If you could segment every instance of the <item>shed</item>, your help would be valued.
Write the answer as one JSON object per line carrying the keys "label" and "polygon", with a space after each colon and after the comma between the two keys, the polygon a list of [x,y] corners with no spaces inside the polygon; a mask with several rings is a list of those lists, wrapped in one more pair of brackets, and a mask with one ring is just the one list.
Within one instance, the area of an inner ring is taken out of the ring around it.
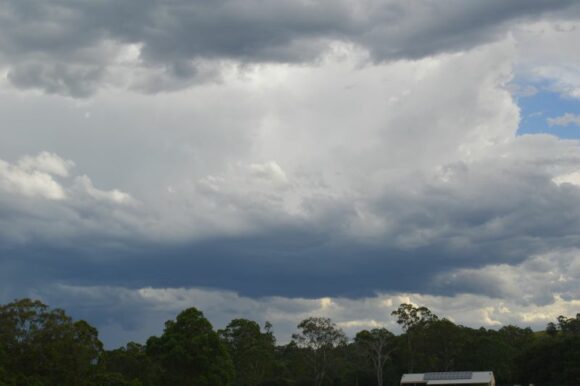
{"label": "shed", "polygon": [[404,374],[401,379],[401,385],[409,386],[410,385],[416,386],[433,385],[451,385],[458,386],[462,385],[475,386],[495,386],[495,379],[492,371],[481,371],[477,372],[469,371],[463,371],[461,372],[437,372]]}

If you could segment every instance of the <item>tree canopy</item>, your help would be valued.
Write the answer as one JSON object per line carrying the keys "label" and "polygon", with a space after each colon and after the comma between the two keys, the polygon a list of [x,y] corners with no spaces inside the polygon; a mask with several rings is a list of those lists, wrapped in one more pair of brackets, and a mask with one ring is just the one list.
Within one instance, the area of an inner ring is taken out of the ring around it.
{"label": "tree canopy", "polygon": [[299,332],[293,335],[293,340],[298,346],[303,348],[308,358],[308,362],[312,370],[312,375],[315,386],[322,385],[328,373],[332,369],[335,359],[333,352],[335,348],[342,345],[346,345],[347,340],[344,332],[335,325],[329,318],[317,317],[311,317],[302,321],[298,326]]}
{"label": "tree canopy", "polygon": [[0,376],[4,384],[76,386],[89,384],[94,372],[94,367],[104,348],[98,338],[97,330],[85,321],[74,321],[61,309],[52,309],[38,300],[22,299],[0,306],[0,357],[2,361]]}
{"label": "tree canopy", "polygon": [[236,374],[235,385],[243,386],[267,384],[265,383],[272,378],[275,367],[275,339],[271,330],[271,325],[267,322],[265,332],[262,332],[259,324],[253,321],[245,319],[235,319],[230,322],[225,329],[218,331],[219,335],[225,343],[227,347],[234,364]]}
{"label": "tree canopy", "polygon": [[234,376],[234,368],[226,347],[202,312],[193,307],[181,312],[175,320],[166,321],[164,332],[161,337],[151,337],[147,342],[147,353],[160,364],[161,373],[158,381],[160,385],[207,386],[227,386],[232,383]]}
{"label": "tree canopy", "polygon": [[97,330],[86,321],[75,320],[58,307],[53,309],[37,300],[21,299],[0,306],[0,386],[310,386],[371,386],[397,385],[402,374],[412,366],[417,372],[487,370],[493,371],[498,384],[534,384],[539,386],[576,385],[580,383],[580,316],[560,316],[546,326],[546,331],[535,332],[528,328],[507,325],[497,330],[465,327],[438,316],[425,307],[403,304],[393,311],[394,321],[401,325],[402,334],[396,335],[382,327],[359,331],[350,343],[340,327],[329,318],[310,316],[299,323],[291,341],[277,346],[271,323],[266,323],[262,328],[257,322],[246,319],[234,319],[218,332],[197,308],[188,308],[166,323],[162,335],[149,338],[145,344],[131,342],[117,349],[105,350],[98,338]]}

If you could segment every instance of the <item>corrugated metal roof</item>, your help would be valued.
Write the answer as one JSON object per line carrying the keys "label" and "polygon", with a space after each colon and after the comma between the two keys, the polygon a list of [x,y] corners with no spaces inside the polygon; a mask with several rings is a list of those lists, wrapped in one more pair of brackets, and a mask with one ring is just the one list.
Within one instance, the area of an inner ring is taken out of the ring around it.
{"label": "corrugated metal roof", "polygon": [[429,385],[461,384],[489,384],[495,381],[492,371],[486,371],[484,372],[449,372],[427,373],[418,373],[404,374],[401,380],[401,384],[406,384],[423,383]]}
{"label": "corrugated metal roof", "polygon": [[412,373],[408,374],[405,374],[402,376],[401,383],[426,383],[424,380],[424,374],[422,373]]}
{"label": "corrugated metal roof", "polygon": [[425,373],[423,379],[427,381],[446,380],[457,380],[461,379],[464,380],[472,378],[473,372],[434,372],[430,373]]}
{"label": "corrugated metal roof", "polygon": [[439,380],[427,381],[426,384],[429,385],[445,385],[464,384],[488,384],[492,381],[483,381],[479,379],[456,379],[454,380]]}

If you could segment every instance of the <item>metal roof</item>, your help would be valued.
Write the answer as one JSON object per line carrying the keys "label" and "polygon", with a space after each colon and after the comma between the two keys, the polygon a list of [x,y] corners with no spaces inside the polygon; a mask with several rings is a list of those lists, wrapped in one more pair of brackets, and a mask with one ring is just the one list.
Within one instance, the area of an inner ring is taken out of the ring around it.
{"label": "metal roof", "polygon": [[459,380],[459,379],[463,380],[472,379],[473,372],[434,372],[430,373],[425,373],[423,379],[427,381],[450,380]]}
{"label": "metal roof", "polygon": [[416,384],[423,383],[427,385],[466,384],[487,384],[494,383],[494,377],[492,371],[476,372],[467,372],[448,372],[426,373],[418,373],[404,374],[401,380],[401,384]]}

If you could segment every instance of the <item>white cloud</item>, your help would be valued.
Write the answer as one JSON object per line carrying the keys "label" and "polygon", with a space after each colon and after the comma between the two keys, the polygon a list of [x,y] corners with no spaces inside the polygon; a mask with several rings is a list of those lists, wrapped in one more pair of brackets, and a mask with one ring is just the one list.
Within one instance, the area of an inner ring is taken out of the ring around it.
{"label": "white cloud", "polygon": [[499,264],[478,268],[453,270],[440,275],[436,280],[441,288],[451,288],[458,285],[464,291],[475,294],[484,294],[504,300],[510,299],[509,303],[513,306],[540,306],[550,307],[559,302],[558,298],[571,299],[580,299],[580,286],[577,284],[580,280],[579,272],[573,268],[580,264],[580,250],[574,249],[570,250],[555,251],[547,254],[533,256],[516,265]]}
{"label": "white cloud", "polygon": [[576,171],[571,173],[558,176],[554,177],[552,180],[558,185],[565,184],[569,184],[573,185],[580,186],[580,172]]}
{"label": "white cloud", "polygon": [[[170,94],[145,96],[112,89],[81,103],[61,98],[27,94],[15,98],[9,93],[1,94],[0,112],[9,120],[23,125],[4,129],[13,146],[0,143],[0,151],[16,154],[29,146],[31,132],[42,145],[71,156],[82,174],[61,190],[74,198],[67,216],[57,219],[69,229],[88,229],[108,234],[113,220],[124,224],[122,233],[147,240],[193,242],[222,237],[256,235],[286,227],[316,231],[334,240],[410,250],[440,242],[467,257],[481,244],[510,230],[511,243],[533,231],[529,225],[554,226],[551,217],[535,218],[534,201],[552,197],[550,179],[577,170],[579,163],[575,144],[562,142],[550,137],[515,137],[519,122],[519,110],[507,88],[512,79],[517,44],[511,38],[470,51],[410,61],[370,63],[367,51],[346,44],[311,66],[266,64],[226,73],[222,83],[208,84]],[[91,221],[79,227],[80,209],[93,205]],[[43,123],[53,129],[49,134],[28,111],[32,108],[42,112]],[[555,200],[547,200],[554,212],[567,205]],[[61,174],[70,173],[70,163],[59,169],[54,164],[51,170]],[[507,264],[524,257],[507,256]],[[138,208],[118,203],[141,202]],[[85,120],[85,111],[91,110],[91,120]]]}
{"label": "white cloud", "polygon": [[22,169],[30,172],[36,170],[61,177],[67,177],[70,171],[74,166],[74,162],[70,160],[65,160],[56,154],[44,151],[35,156],[24,156],[18,160],[18,166]]}
{"label": "white cloud", "polygon": [[53,153],[43,151],[35,156],[22,156],[14,165],[0,159],[0,187],[9,192],[16,193],[31,197],[38,196],[49,199],[60,200],[67,198],[73,192],[83,194],[96,200],[102,200],[120,204],[134,203],[133,199],[129,194],[116,189],[106,191],[95,188],[89,177],[85,175],[75,177],[74,181],[70,187],[64,187],[61,182],[56,181],[54,177],[68,177],[71,169],[75,165],[73,161],[64,159]]}
{"label": "white cloud", "polygon": [[108,201],[119,204],[127,204],[134,203],[133,198],[129,194],[116,189],[106,191],[95,188],[92,182],[88,176],[84,175],[75,178],[74,186],[78,189],[83,191],[89,196],[96,200],[102,201]]}
{"label": "white cloud", "polygon": [[0,216],[0,239],[7,245],[16,245],[33,241],[55,243],[68,242],[76,237],[90,233],[98,240],[98,235],[131,234],[138,232],[135,207],[136,202],[129,194],[116,189],[108,191],[97,189],[87,175],[71,176],[70,172],[74,165],[73,161],[65,159],[54,153],[43,151],[34,156],[24,156],[12,163],[0,159],[0,189],[8,194],[0,194],[0,206],[4,211],[5,216]]}
{"label": "white cloud", "polygon": [[71,165],[70,161],[66,161],[54,154],[44,152],[35,157],[25,156],[19,160],[17,164],[11,164],[5,161],[0,160],[0,188],[8,192],[25,195],[31,197],[38,196],[46,199],[57,200],[61,200],[66,198],[66,192],[59,182],[54,179],[53,175],[66,176]]}
{"label": "white cloud", "polygon": [[547,123],[551,126],[567,126],[571,125],[580,126],[580,115],[570,114],[572,113],[567,113],[563,115],[558,117],[553,118],[549,118],[547,119]]}
{"label": "white cloud", "polygon": [[[5,93],[3,115],[27,128],[5,129],[9,138],[23,149],[32,131],[40,144],[70,154],[79,169],[100,185],[117,188],[98,190],[87,177],[77,177],[69,188],[96,201],[113,203],[142,202],[135,232],[150,239],[192,241],[228,235],[256,234],[286,225],[334,231],[335,237],[412,249],[442,240],[451,240],[452,245],[472,245],[477,232],[457,219],[474,215],[473,201],[482,204],[490,214],[484,231],[497,234],[507,226],[502,214],[514,206],[520,208],[513,216],[524,215],[524,207],[517,206],[518,196],[528,190],[538,172],[545,181],[577,169],[574,146],[545,138],[516,138],[520,111],[506,88],[512,78],[517,44],[511,38],[460,54],[447,54],[415,61],[369,63],[367,51],[346,44],[312,66],[269,64],[227,73],[222,83],[205,85],[175,93],[144,96],[114,89],[79,104],[66,99],[27,94],[16,99]],[[53,129],[49,134],[38,128],[39,122],[25,112],[32,108],[42,111],[43,121]],[[70,172],[70,163],[59,169],[56,162],[51,170],[64,175]],[[0,144],[1,151],[17,153],[19,147]],[[91,110],[91,120],[83,118],[86,111]],[[541,158],[540,166],[526,167]]]}
{"label": "white cloud", "polygon": [[529,97],[535,95],[540,91],[537,87],[530,85],[523,85],[511,84],[507,87],[514,96],[523,97]]}
{"label": "white cloud", "polygon": [[278,184],[284,184],[287,182],[287,178],[286,174],[280,166],[274,161],[270,161],[262,164],[256,163],[249,165],[250,170],[252,175],[260,179],[266,179]]}
{"label": "white cloud", "polygon": [[551,90],[559,93],[568,98],[580,99],[580,70],[578,66],[580,59],[580,54],[573,48],[580,37],[580,24],[576,17],[564,18],[554,20],[542,20],[532,23],[526,23],[514,28],[512,32],[517,42],[517,66],[516,70],[519,78],[538,83]]}
{"label": "white cloud", "polygon": [[[32,275],[25,288],[11,282],[17,296],[42,283],[37,292],[59,306],[67,298],[73,311],[85,302],[110,310],[100,326],[107,340],[116,342],[160,331],[163,321],[190,304],[201,307],[219,327],[238,316],[273,321],[285,340],[300,319],[315,313],[332,317],[351,333],[357,328],[384,324],[395,329],[387,314],[402,300],[427,305],[439,313],[472,326],[530,322],[538,327],[578,305],[578,259],[559,252],[580,246],[579,192],[565,183],[579,184],[580,158],[577,141],[562,141],[550,135],[516,136],[521,113],[508,88],[513,79],[546,80],[569,97],[575,95],[578,54],[576,29],[557,30],[554,21],[517,26],[507,38],[497,38],[493,29],[482,34],[493,43],[462,51],[460,41],[445,53],[413,60],[373,61],[369,51],[351,42],[333,43],[316,62],[298,65],[272,62],[242,66],[231,62],[183,62],[147,67],[144,44],[123,46],[113,42],[90,48],[79,62],[89,66],[63,69],[53,63],[25,66],[13,81],[57,93],[89,95],[96,85],[111,84],[84,101],[0,88],[0,116],[11,124],[2,125],[1,155],[15,162],[0,161],[0,210],[0,239],[21,257],[2,261],[3,267],[21,265]],[[399,293],[402,271],[412,263],[421,267],[422,279],[412,293]],[[186,76],[183,82],[174,75],[194,72],[211,78],[213,65],[219,66],[220,79],[190,87],[193,78]],[[199,281],[214,287],[245,290],[255,297],[243,296],[234,291],[198,289]],[[36,277],[26,264],[52,268],[53,259],[63,264]],[[139,290],[115,287],[131,272]],[[98,286],[90,287],[83,275],[90,271],[98,278]],[[126,89],[155,91],[161,88],[175,92],[144,95]],[[363,298],[353,299],[337,296],[359,290]],[[74,277],[77,287],[54,286]],[[100,52],[115,63],[96,62]],[[56,247],[59,257],[48,254],[46,245]],[[283,280],[292,283],[282,289],[271,287]],[[161,264],[175,274],[158,275]],[[335,287],[314,286],[325,279]],[[312,276],[303,283],[305,265]],[[124,315],[121,304],[136,312]],[[108,67],[107,73],[90,72]],[[153,275],[143,267],[155,267]]]}

